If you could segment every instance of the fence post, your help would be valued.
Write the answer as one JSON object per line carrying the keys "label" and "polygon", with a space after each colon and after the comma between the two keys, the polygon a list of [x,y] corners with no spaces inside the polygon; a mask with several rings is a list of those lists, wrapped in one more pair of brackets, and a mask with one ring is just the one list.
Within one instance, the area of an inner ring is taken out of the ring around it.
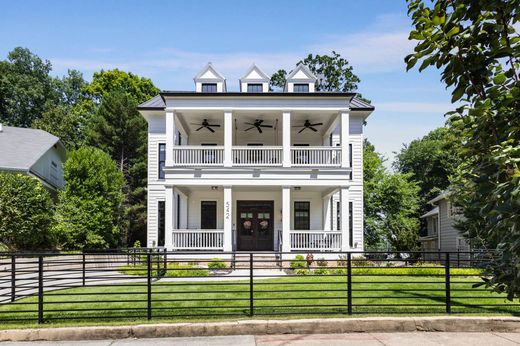
{"label": "fence post", "polygon": [[460,268],[460,247],[457,251],[457,268]]}
{"label": "fence post", "polygon": [[16,298],[16,268],[15,257],[14,253],[11,257],[11,302],[15,302],[14,301]]}
{"label": "fence post", "polygon": [[86,276],[86,258],[85,253],[82,253],[82,286],[85,286]]}
{"label": "fence post", "polygon": [[250,253],[250,259],[249,263],[250,269],[250,316],[252,317],[254,314],[254,300],[253,293],[254,295],[253,286],[253,262],[253,253]]}
{"label": "fence post", "polygon": [[41,324],[44,322],[43,315],[43,296],[44,292],[43,281],[43,256],[40,255],[38,261],[38,323]]}
{"label": "fence post", "polygon": [[164,260],[163,258],[164,262],[163,264],[164,268],[164,274],[162,275],[166,276],[167,274],[167,248],[164,248]]}
{"label": "fence post", "polygon": [[148,252],[147,257],[147,316],[148,320],[151,320],[152,316],[152,311],[151,292],[151,280],[152,276],[151,269],[151,257],[150,252]]}
{"label": "fence post", "polygon": [[352,269],[351,256],[351,252],[347,253],[347,292],[348,296],[347,298],[348,310],[348,314],[352,316]]}
{"label": "fence post", "polygon": [[446,300],[446,313],[451,314],[451,291],[450,278],[451,280],[450,273],[450,253],[446,251],[445,266],[445,280]]}

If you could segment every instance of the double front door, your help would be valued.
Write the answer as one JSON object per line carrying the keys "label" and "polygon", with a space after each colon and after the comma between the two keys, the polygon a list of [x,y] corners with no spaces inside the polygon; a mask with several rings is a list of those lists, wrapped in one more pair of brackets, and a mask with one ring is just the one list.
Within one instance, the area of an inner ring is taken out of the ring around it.
{"label": "double front door", "polygon": [[238,250],[245,251],[272,251],[274,248],[273,244],[274,234],[274,230],[273,201],[237,201],[237,240]]}

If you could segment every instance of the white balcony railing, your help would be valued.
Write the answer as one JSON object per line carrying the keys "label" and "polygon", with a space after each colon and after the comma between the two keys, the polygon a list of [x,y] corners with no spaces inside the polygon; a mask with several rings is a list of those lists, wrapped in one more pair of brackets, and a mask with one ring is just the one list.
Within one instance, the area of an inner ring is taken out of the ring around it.
{"label": "white balcony railing", "polygon": [[341,232],[333,231],[311,231],[291,230],[290,232],[291,250],[311,250],[316,251],[320,250],[333,251],[341,251],[341,239],[342,235]]}
{"label": "white balcony railing", "polygon": [[175,250],[223,250],[224,231],[221,229],[212,230],[204,229],[177,229],[172,232],[172,248]]}
{"label": "white balcony railing", "polygon": [[177,166],[223,166],[224,150],[224,146],[176,146],[173,150],[173,164]]}
{"label": "white balcony railing", "polygon": [[[232,166],[261,166],[266,167],[283,165],[283,148],[278,146],[232,146]],[[175,146],[173,149],[173,166],[224,166],[224,146]],[[338,147],[291,147],[291,167],[337,167],[341,166],[341,149]]]}
{"label": "white balcony railing", "polygon": [[233,166],[281,166],[283,157],[283,151],[282,147],[268,146],[235,146],[232,148]]}
{"label": "white balcony railing", "polygon": [[341,165],[341,147],[291,147],[291,165],[299,167],[337,167]]}

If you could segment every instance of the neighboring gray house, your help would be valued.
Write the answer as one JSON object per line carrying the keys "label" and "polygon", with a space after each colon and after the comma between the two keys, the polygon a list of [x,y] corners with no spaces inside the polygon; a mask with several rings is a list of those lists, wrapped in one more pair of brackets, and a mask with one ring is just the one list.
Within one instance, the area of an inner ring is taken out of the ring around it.
{"label": "neighboring gray house", "polygon": [[420,237],[421,247],[421,251],[440,251],[445,252],[470,251],[470,247],[467,241],[453,225],[459,216],[457,210],[449,200],[449,192],[444,192],[428,202],[428,203],[435,207],[420,217],[426,219],[427,227],[427,235]]}
{"label": "neighboring gray house", "polygon": [[0,125],[0,171],[9,171],[21,173],[36,177],[48,188],[53,192],[63,187],[64,183],[63,174],[63,163],[66,158],[66,149],[57,136],[52,135],[45,131],[38,129],[11,127]]}

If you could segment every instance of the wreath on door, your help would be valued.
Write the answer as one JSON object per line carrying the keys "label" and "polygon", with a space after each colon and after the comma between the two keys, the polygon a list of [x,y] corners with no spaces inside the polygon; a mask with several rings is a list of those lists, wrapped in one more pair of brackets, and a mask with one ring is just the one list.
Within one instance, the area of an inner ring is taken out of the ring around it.
{"label": "wreath on door", "polygon": [[251,229],[252,224],[250,220],[247,220],[243,222],[243,225],[244,229],[249,230]]}
{"label": "wreath on door", "polygon": [[262,230],[266,230],[268,228],[269,222],[266,220],[262,220],[259,224]]}

